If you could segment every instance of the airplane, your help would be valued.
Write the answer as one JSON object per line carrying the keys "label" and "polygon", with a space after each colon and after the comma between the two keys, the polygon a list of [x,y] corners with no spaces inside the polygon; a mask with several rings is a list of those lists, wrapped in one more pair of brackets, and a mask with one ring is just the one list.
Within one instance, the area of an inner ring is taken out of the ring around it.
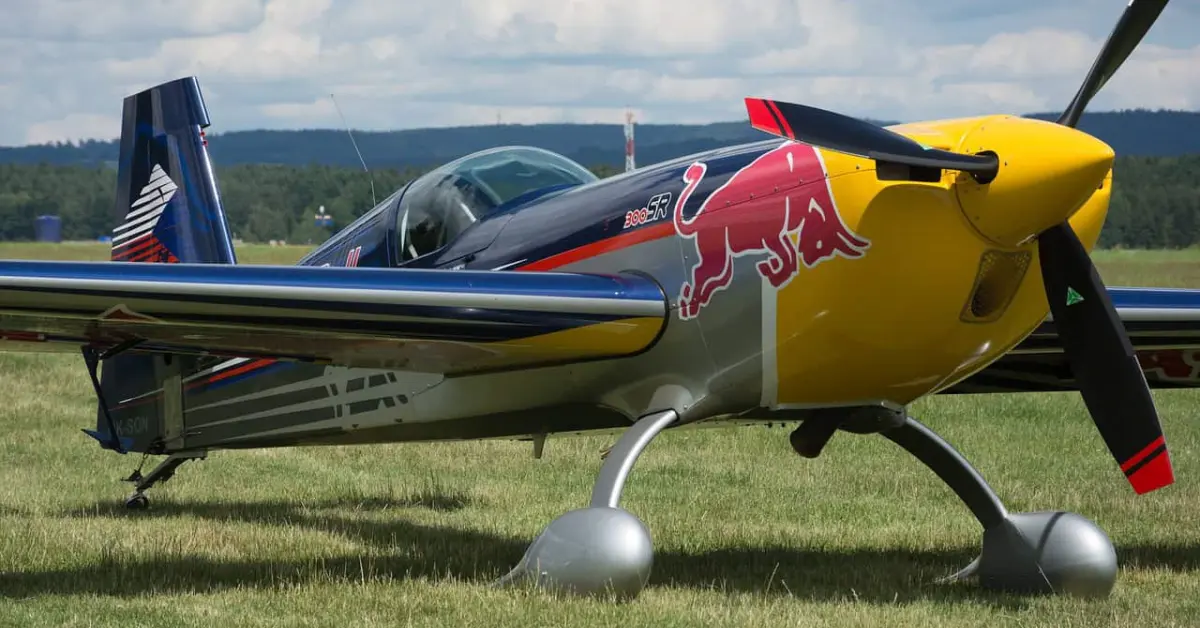
{"label": "airplane", "polygon": [[1114,151],[1075,126],[1087,105],[1155,23],[1167,0],[1131,0],[1071,103],[1055,123],[1002,114],[882,127],[822,109],[756,97],[745,99],[750,123],[768,138],[654,164],[602,180],[562,155],[531,147],[500,147],[465,156],[408,182],[293,266],[238,265],[207,148],[208,113],[195,76],[166,82],[125,98],[110,262],[0,261],[0,343],[6,351],[81,351],[97,396],[96,428],[84,430],[107,450],[166,457],[147,475],[135,470],[129,508],[148,508],[147,489],[173,476],[180,464],[219,450],[494,438],[530,440],[538,457],[548,435],[621,432],[598,473],[589,505],[553,520],[497,585],[532,584],[551,590],[632,599],[647,585],[653,562],[652,536],[638,517],[619,506],[623,487],[641,453],[663,429],[769,423],[796,424],[789,442],[800,456],[815,458],[835,433],[881,434],[913,454],[956,492],[984,529],[980,558],[951,578],[975,577],[985,589],[1107,596],[1117,580],[1116,550],[1104,531],[1081,515],[1064,512],[1011,513],[968,461],[906,410],[913,401],[932,395],[1077,390],[1121,471],[1138,495],[1171,485],[1175,477],[1150,389],[1200,387],[1200,290],[1104,287],[1090,259],[1109,207]]}

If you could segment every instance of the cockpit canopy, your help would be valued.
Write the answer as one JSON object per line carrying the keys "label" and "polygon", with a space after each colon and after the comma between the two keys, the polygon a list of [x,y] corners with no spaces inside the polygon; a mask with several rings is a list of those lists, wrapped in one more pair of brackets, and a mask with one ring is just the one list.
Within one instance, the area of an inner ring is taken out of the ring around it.
{"label": "cockpit canopy", "polygon": [[579,185],[598,180],[595,175],[577,163],[553,152],[531,147],[503,147],[475,153],[444,165],[415,180],[403,193],[397,215],[397,234],[398,260],[404,262],[437,250],[459,235],[467,227],[499,209],[517,206],[555,189]]}

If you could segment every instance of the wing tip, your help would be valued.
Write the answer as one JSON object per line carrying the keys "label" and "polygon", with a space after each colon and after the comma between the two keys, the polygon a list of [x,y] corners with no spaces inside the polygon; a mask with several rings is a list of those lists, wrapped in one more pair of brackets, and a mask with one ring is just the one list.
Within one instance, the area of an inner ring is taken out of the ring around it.
{"label": "wing tip", "polygon": [[1175,480],[1173,469],[1169,455],[1164,449],[1160,454],[1151,458],[1128,474],[1127,478],[1136,493],[1142,495],[1171,485]]}

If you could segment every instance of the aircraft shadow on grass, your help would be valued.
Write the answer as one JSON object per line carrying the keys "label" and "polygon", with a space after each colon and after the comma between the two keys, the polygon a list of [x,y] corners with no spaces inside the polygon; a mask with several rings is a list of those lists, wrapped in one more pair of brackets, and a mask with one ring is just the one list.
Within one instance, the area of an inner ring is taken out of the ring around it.
{"label": "aircraft shadow on grass", "polygon": [[[372,578],[425,578],[436,581],[448,578],[470,584],[487,584],[515,565],[532,539],[480,531],[407,522],[399,512],[383,521],[346,517],[345,510],[380,511],[414,506],[449,512],[468,506],[471,498],[461,494],[427,492],[407,497],[343,499],[301,504],[281,501],[222,503],[160,501],[152,511],[133,512],[105,503],[63,514],[73,518],[101,517],[131,520],[186,517],[306,529],[353,539],[374,549],[368,556],[353,554],[321,558],[242,560],[220,560],[190,556],[107,556],[94,563],[73,568],[0,574],[0,597],[27,597],[46,594],[134,596],[159,593],[216,591],[238,587],[267,589],[283,585]],[[776,546],[760,546],[693,552],[664,547],[657,552],[650,585],[791,596],[816,601],[857,601],[884,604],[924,601],[966,602],[1015,609],[1025,606],[1029,598],[983,591],[972,585],[938,584],[935,579],[957,570],[975,557],[978,547],[918,550],[861,549],[848,551]],[[1200,570],[1200,543],[1183,546],[1129,546],[1117,548],[1122,563],[1181,571]]]}

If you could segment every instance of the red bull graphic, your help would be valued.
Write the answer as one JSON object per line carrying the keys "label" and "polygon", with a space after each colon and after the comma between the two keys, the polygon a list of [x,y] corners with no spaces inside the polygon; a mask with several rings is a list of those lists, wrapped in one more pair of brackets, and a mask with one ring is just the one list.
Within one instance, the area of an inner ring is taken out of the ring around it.
{"label": "red bull graphic", "polygon": [[799,272],[801,262],[806,269],[839,255],[849,260],[861,257],[871,243],[850,230],[841,219],[833,199],[820,155],[810,145],[788,142],[765,153],[735,173],[720,187],[711,193],[691,218],[683,217],[683,207],[707,172],[707,164],[695,162],[682,175],[685,185],[675,205],[674,222],[676,232],[682,237],[695,240],[698,258],[680,292],[680,318],[693,319],[733,279],[733,258],[766,253],[767,258],[755,264],[758,271],[777,291],[787,285]]}
{"label": "red bull graphic", "polygon": [[1180,382],[1190,382],[1200,379],[1200,350],[1166,349],[1154,351],[1140,351],[1136,354],[1140,365],[1145,372],[1154,376],[1163,381]]}

